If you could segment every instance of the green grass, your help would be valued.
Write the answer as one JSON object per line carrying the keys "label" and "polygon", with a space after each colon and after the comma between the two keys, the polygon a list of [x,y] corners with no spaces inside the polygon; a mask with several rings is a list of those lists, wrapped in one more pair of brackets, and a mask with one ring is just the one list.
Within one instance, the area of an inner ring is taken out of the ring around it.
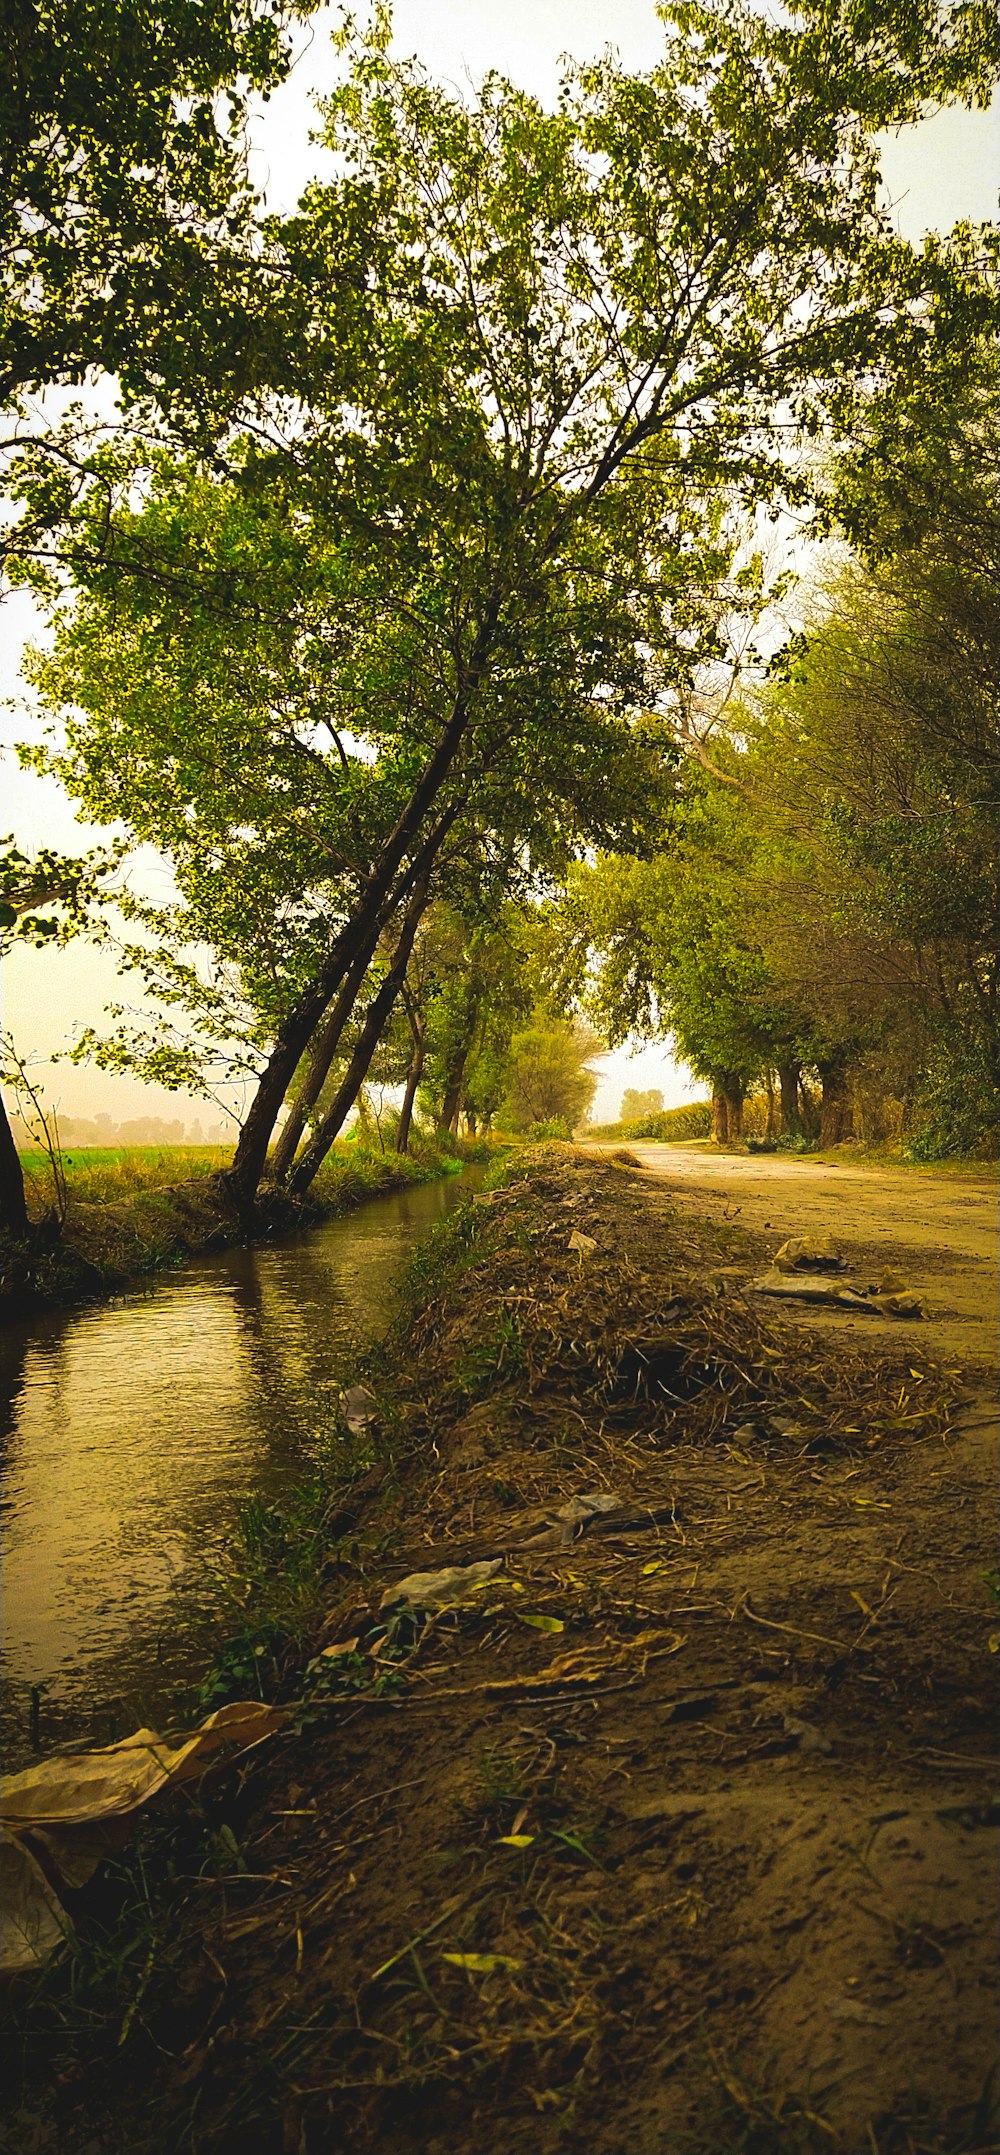
{"label": "green grass", "polygon": [[[225,1146],[192,1146],[117,1148],[67,1148],[62,1161],[70,1200],[90,1204],[120,1203],[139,1191],[210,1176],[229,1161],[232,1151]],[[47,1155],[40,1150],[22,1153],[21,1160],[29,1196],[44,1204],[52,1201],[51,1169]]]}
{"label": "green grass", "polygon": [[659,1111],[635,1121],[610,1123],[606,1125],[589,1127],[582,1134],[587,1139],[599,1140],[679,1142],[707,1138],[711,1132],[711,1104],[707,1101],[693,1101]]}
{"label": "green grass", "polygon": [[[138,1148],[69,1148],[64,1158],[67,1203],[63,1232],[29,1251],[0,1239],[0,1301],[71,1302],[117,1292],[127,1283],[243,1238],[246,1228],[210,1179],[233,1158],[231,1150],[216,1145]],[[262,1234],[289,1233],[348,1212],[373,1197],[390,1194],[445,1173],[459,1172],[464,1161],[439,1152],[431,1141],[421,1140],[415,1159],[350,1142],[335,1144],[302,1205],[262,1184],[258,1217]],[[53,1206],[55,1194],[47,1156],[39,1151],[23,1154],[29,1213],[40,1224]]]}

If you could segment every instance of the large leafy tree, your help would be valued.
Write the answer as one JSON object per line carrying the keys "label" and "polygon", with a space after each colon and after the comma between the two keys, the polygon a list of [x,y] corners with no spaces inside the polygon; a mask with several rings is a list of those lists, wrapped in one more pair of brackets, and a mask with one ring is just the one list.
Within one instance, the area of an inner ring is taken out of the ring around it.
{"label": "large leafy tree", "polygon": [[[984,311],[975,238],[909,251],[880,216],[872,130],[917,110],[929,84],[896,33],[866,32],[861,13],[806,8],[777,29],[747,7],[720,3],[664,8],[665,58],[648,77],[627,77],[609,58],[570,77],[555,114],[493,77],[471,106],[439,90],[416,68],[393,65],[379,36],[355,46],[327,118],[340,176],[308,191],[299,216],[265,233],[271,277],[261,315],[263,348],[283,361],[275,392],[243,398],[240,436],[218,435],[213,470],[228,468],[249,518],[261,501],[282,505],[291,548],[320,530],[342,569],[342,602],[322,631],[338,682],[353,664],[385,738],[397,799],[372,829],[357,890],[276,1032],[232,1170],[237,1194],[253,1193],[284,1093],[309,1040],[412,885],[450,798],[480,771],[546,740],[546,707],[582,669],[591,700],[622,709],[622,652],[646,650],[655,623],[662,664],[681,678],[698,659],[698,598],[717,539],[716,504],[740,496],[762,503],[806,492],[788,457],[789,434],[849,428],[861,379],[885,392],[919,374],[929,350],[963,346]],[[162,524],[156,544],[132,510],[137,475],[105,464],[94,476],[108,600],[141,577],[169,591],[175,613],[186,585],[228,623],[269,618],[269,585],[258,561],[225,565],[189,546],[181,523]]]}

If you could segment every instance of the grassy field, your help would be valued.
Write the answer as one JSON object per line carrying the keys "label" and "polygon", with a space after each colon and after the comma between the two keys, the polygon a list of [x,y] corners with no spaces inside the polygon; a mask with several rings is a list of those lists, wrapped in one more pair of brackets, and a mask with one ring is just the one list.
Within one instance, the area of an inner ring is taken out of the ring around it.
{"label": "grassy field", "polygon": [[[205,1145],[193,1146],[118,1148],[68,1148],[62,1159],[70,1199],[85,1203],[100,1204],[126,1200],[140,1190],[157,1188],[210,1175],[231,1159],[231,1148]],[[44,1204],[52,1201],[52,1173],[47,1155],[40,1150],[22,1153],[21,1158],[30,1200]]]}

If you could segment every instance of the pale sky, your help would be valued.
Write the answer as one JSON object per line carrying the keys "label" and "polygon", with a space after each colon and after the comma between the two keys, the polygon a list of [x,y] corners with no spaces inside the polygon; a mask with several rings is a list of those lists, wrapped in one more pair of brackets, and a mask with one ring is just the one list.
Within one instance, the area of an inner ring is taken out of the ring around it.
{"label": "pale sky", "polygon": [[[661,34],[652,4],[634,0],[495,0],[472,11],[465,0],[398,0],[394,12],[396,49],[418,55],[432,73],[460,85],[495,68],[550,103],[558,85],[561,55],[586,60],[611,44],[629,69],[642,70],[657,60]],[[883,142],[883,172],[900,232],[916,241],[929,229],[944,230],[960,218],[994,218],[1000,184],[1000,104],[984,115],[952,108]],[[4,963],[2,1023],[14,1031],[22,1052],[43,1061],[85,1025],[100,1026],[108,1000],[138,1000],[133,987],[117,978],[111,956],[78,942],[61,951],[15,952]],[[38,627],[29,599],[17,593],[0,606],[0,698],[14,699],[1,716],[5,753],[0,833],[11,830],[27,849],[43,844],[84,851],[96,836],[76,820],[72,804],[57,783],[19,772],[8,745],[32,732],[19,677],[20,654]],[[272,99],[255,126],[255,179],[276,211],[292,210],[307,179],[322,169],[322,154],[308,139],[315,122],[311,99],[331,78],[323,16],[310,27],[291,79]],[[46,1073],[48,1094],[66,1114],[90,1115],[104,1110],[119,1120],[147,1113],[190,1118],[204,1112],[194,1100],[131,1080],[59,1063]],[[629,1058],[623,1050],[603,1060],[594,1116],[601,1121],[616,1116],[623,1086],[659,1086],[668,1104],[701,1091],[660,1043]],[[169,875],[147,852],[141,868],[143,887],[166,892]]]}

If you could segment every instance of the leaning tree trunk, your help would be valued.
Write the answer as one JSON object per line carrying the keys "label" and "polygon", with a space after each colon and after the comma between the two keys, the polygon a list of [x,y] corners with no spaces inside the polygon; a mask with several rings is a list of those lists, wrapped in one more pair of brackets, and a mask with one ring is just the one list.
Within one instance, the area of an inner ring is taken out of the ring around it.
{"label": "leaning tree trunk", "polygon": [[375,936],[369,939],[351,967],[317,1034],[307,1073],[279,1133],[277,1142],[269,1158],[269,1173],[275,1183],[284,1183],[290,1172],[309,1113],[319,1097],[328,1075],[346,1023],[349,1018],[377,943]]}
{"label": "leaning tree trunk", "polygon": [[427,903],[429,870],[415,888],[410,898],[390,968],[371,1003],[342,1082],[330,1107],[291,1173],[289,1186],[296,1195],[302,1195],[310,1185],[356,1100],[366,1077],[387,1020],[401,991],[416,932]]}
{"label": "leaning tree trunk", "polygon": [[779,1064],[778,1072],[780,1099],[780,1133],[787,1136],[800,1135],[801,1125],[799,1106],[799,1085],[801,1066],[795,1060]]}
{"label": "leaning tree trunk", "polygon": [[15,1241],[26,1241],[30,1233],[22,1166],[4,1103],[0,1097],[0,1228]]}
{"label": "leaning tree trunk", "polygon": [[485,666],[494,625],[487,621],[439,742],[364,885],[353,914],[338,935],[317,974],[279,1027],[225,1180],[239,1208],[251,1206],[264,1170],[275,1122],[299,1062],[321,1018],[372,936],[376,937],[420,875],[429,869],[464,802],[459,798],[447,809],[400,876],[407,854],[439,796],[459,752],[470,721],[474,692]]}

